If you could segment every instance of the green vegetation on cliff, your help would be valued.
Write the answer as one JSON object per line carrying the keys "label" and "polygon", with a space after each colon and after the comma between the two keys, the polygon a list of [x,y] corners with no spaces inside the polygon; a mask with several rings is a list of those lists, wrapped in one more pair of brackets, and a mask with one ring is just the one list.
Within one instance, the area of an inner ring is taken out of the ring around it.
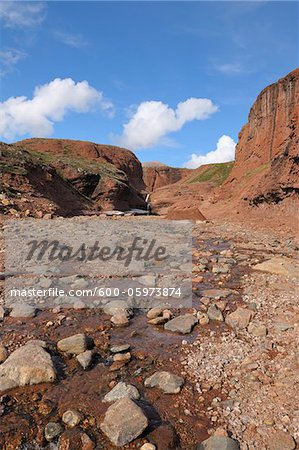
{"label": "green vegetation on cliff", "polygon": [[222,184],[226,179],[230,173],[235,162],[229,162],[227,163],[217,163],[205,166],[206,167],[202,172],[198,174],[193,178],[187,181],[188,183],[192,183],[209,182],[207,181],[213,182],[218,186]]}

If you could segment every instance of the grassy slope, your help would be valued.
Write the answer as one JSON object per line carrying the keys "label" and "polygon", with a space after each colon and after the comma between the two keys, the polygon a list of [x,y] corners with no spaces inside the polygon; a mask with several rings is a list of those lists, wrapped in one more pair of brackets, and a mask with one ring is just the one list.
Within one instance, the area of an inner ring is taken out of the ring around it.
{"label": "grassy slope", "polygon": [[26,148],[27,151],[36,159],[42,163],[46,164],[50,164],[56,168],[57,172],[61,174],[61,165],[65,166],[70,167],[78,172],[78,174],[85,173],[100,174],[103,179],[108,178],[113,178],[119,181],[123,181],[125,174],[121,170],[117,169],[114,165],[107,162],[91,160],[77,156],[78,157],[68,154],[55,154],[48,152],[39,152]]}
{"label": "grassy slope", "polygon": [[219,186],[224,182],[230,173],[235,162],[229,162],[227,163],[218,163],[207,165],[202,167],[199,173],[195,176],[187,180],[188,184],[194,183],[207,182],[213,182]]}

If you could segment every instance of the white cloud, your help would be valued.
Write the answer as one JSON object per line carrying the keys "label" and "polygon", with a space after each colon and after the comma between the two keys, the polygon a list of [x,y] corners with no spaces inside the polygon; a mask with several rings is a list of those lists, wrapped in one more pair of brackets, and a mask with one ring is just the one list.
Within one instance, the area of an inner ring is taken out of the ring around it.
{"label": "white cloud", "polygon": [[189,168],[196,168],[200,166],[205,164],[216,163],[228,162],[234,160],[235,156],[235,148],[236,144],[230,136],[224,135],[219,138],[219,139],[215,150],[209,152],[205,155],[200,155],[192,154],[191,159],[184,164],[184,167]]}
{"label": "white cloud", "polygon": [[67,112],[71,111],[85,113],[91,110],[95,107],[98,107],[108,114],[112,111],[113,107],[112,103],[104,100],[102,92],[98,91],[89,85],[87,81],[75,83],[71,78],[63,79],[57,78],[47,84],[37,87],[34,92],[33,98],[29,100],[26,96],[12,97],[0,104],[0,135],[9,140],[13,139],[17,136],[25,135],[27,134],[40,137],[52,135],[55,122],[62,121]]}
{"label": "white cloud", "polygon": [[123,127],[123,134],[116,138],[119,144],[132,149],[150,148],[159,142],[169,133],[180,130],[186,123],[195,120],[203,120],[208,118],[218,109],[210,99],[200,98],[190,98],[183,102],[179,103],[175,110],[171,108],[166,104],[159,101],[150,101],[142,102],[130,119]]}
{"label": "white cloud", "polygon": [[253,67],[249,65],[249,61],[245,62],[245,61],[222,62],[216,59],[212,60],[210,69],[211,69],[224,75],[231,76],[235,76],[245,74],[249,74],[254,73],[255,69],[253,69]]}
{"label": "white cloud", "polygon": [[225,63],[221,64],[217,64],[215,67],[215,68],[217,71],[227,75],[237,75],[246,72],[245,68],[239,63]]}
{"label": "white cloud", "polygon": [[19,61],[27,56],[27,54],[17,49],[10,48],[10,49],[1,50],[0,53],[0,61],[1,63],[0,76],[2,76],[10,72],[13,68]]}
{"label": "white cloud", "polygon": [[80,34],[74,34],[68,33],[61,31],[56,31],[54,34],[57,39],[64,44],[75,48],[81,48],[87,45],[87,42],[84,37]]}
{"label": "white cloud", "polygon": [[46,12],[46,2],[33,1],[29,2],[25,1],[0,1],[0,17],[2,20],[3,26],[9,28],[16,28],[33,27],[41,24],[45,18]]}

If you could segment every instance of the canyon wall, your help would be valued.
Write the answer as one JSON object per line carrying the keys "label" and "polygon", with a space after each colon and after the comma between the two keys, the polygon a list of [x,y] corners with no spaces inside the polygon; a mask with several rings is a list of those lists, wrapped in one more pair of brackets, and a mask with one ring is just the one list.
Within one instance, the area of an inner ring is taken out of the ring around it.
{"label": "canyon wall", "polygon": [[192,170],[181,168],[175,168],[160,164],[161,165],[149,165],[143,164],[143,179],[146,186],[146,190],[149,192],[153,192],[155,190],[174,183],[178,182],[189,174]]}
{"label": "canyon wall", "polygon": [[250,204],[255,205],[263,202],[276,203],[298,191],[299,134],[299,69],[296,69],[280,80],[264,89],[258,96],[250,111],[247,124],[242,129],[239,134],[239,139],[236,149],[236,159],[233,169],[224,186],[224,190],[230,190],[234,196],[239,196]]}

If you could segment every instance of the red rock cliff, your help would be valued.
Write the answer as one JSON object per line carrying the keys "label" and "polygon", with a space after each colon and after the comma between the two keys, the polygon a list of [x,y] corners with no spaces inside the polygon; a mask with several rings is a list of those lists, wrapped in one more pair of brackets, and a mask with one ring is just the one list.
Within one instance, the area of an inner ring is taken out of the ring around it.
{"label": "red rock cliff", "polygon": [[131,151],[114,146],[98,144],[92,142],[63,139],[43,139],[35,138],[21,141],[14,144],[24,148],[47,163],[55,167],[78,191],[91,199],[95,205],[102,209],[117,209],[126,210],[132,208],[141,208],[146,206],[141,192],[144,188],[143,175],[141,163]]}
{"label": "red rock cliff", "polygon": [[229,188],[246,200],[255,205],[263,201],[276,202],[295,191],[298,187],[299,133],[299,69],[296,69],[280,80],[264,89],[257,98],[250,111],[248,121],[239,134],[239,141],[236,148],[236,161],[233,169],[225,184],[225,188]]}
{"label": "red rock cliff", "polygon": [[190,171],[189,169],[177,168],[162,165],[160,166],[143,166],[143,178],[146,188],[148,192],[152,192],[157,189],[177,182],[188,175]]}

